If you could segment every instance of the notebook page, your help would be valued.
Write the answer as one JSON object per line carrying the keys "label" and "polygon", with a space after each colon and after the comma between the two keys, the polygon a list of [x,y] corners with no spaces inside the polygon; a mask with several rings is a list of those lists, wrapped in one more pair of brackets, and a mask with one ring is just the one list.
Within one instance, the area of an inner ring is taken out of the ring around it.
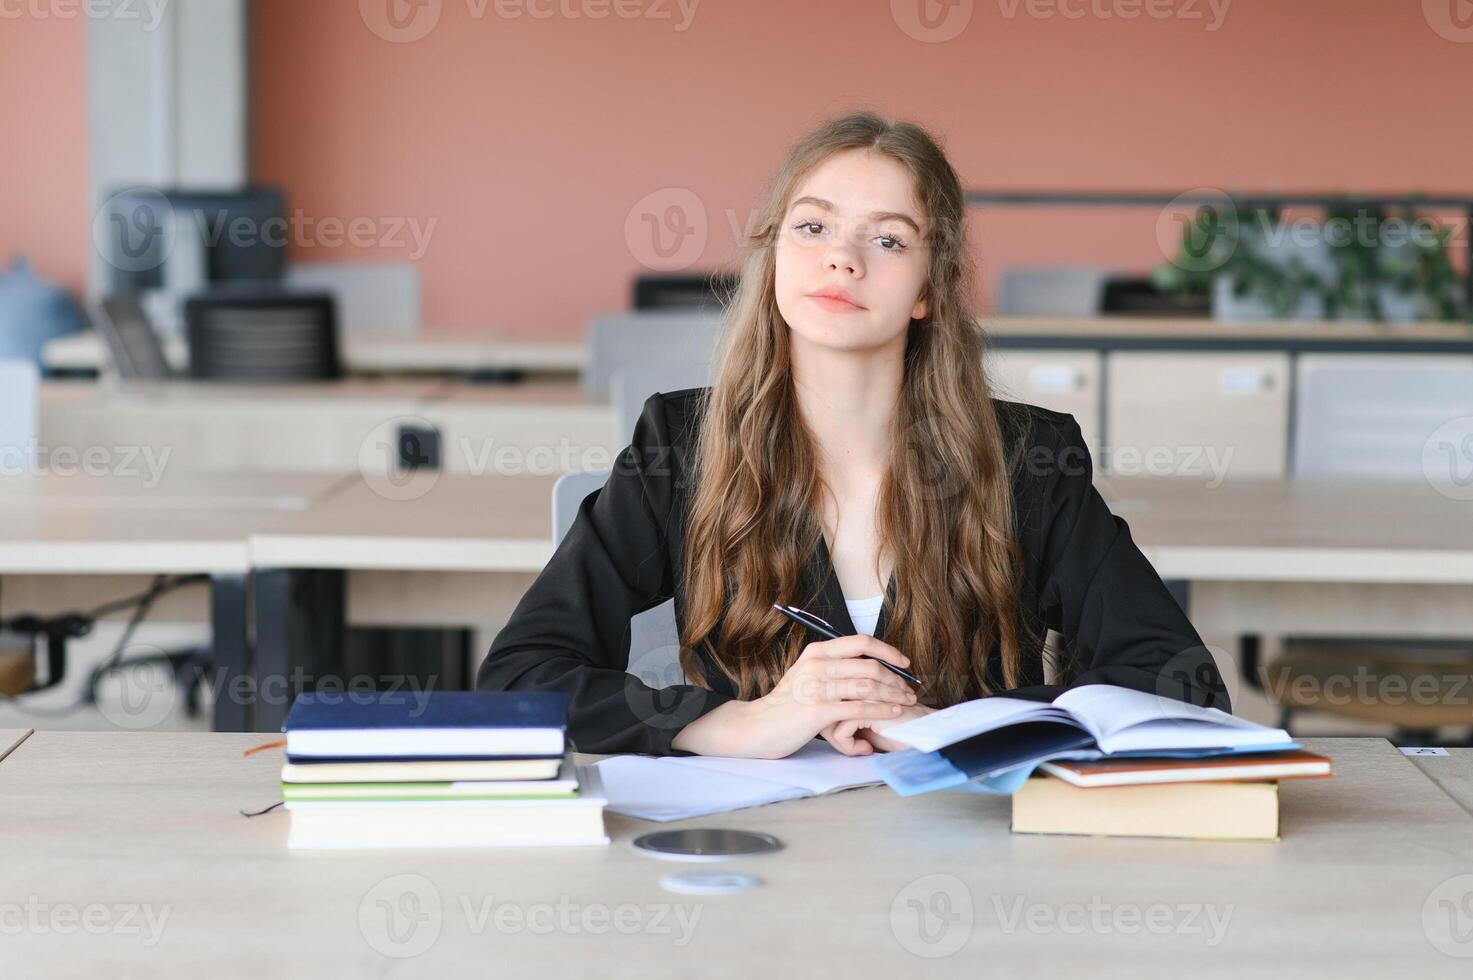
{"label": "notebook page", "polygon": [[981,733],[1024,721],[1055,721],[1078,726],[1078,722],[1065,710],[1046,703],[1006,697],[989,697],[961,703],[886,729],[883,733],[886,737],[922,751],[933,751]]}
{"label": "notebook page", "polygon": [[805,789],[747,776],[703,769],[699,767],[673,765],[675,759],[627,755],[602,760],[592,765],[602,782],[610,811],[655,821],[667,821],[745,808],[810,795]]}
{"label": "notebook page", "polygon": [[1214,746],[1239,746],[1282,743],[1291,740],[1285,731],[1256,724],[1216,709],[1189,704],[1175,699],[1112,685],[1090,684],[1071,689],[1058,697],[1054,703],[1070,711],[1096,739],[1103,751],[1112,752],[1165,748],[1190,748]]}

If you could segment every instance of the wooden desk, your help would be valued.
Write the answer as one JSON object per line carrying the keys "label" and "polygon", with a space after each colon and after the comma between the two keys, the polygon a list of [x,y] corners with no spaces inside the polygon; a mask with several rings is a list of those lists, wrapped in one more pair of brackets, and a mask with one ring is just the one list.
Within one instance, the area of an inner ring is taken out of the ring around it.
{"label": "wooden desk", "polygon": [[1439,785],[1448,795],[1473,815],[1473,747],[1452,747],[1447,749],[1448,756],[1413,756],[1409,757],[1425,774]]}
{"label": "wooden desk", "polygon": [[[1006,798],[947,793],[904,799],[879,786],[686,821],[680,826],[725,826],[774,832],[787,846],[777,854],[715,865],[763,877],[761,889],[707,898],[663,891],[660,877],[692,866],[645,858],[629,847],[634,836],[664,826],[609,814],[609,847],[291,854],[285,847],[289,813],[241,817],[278,799],[279,752],[242,755],[260,736],[220,734],[37,732],[0,767],[8,839],[6,912],[15,920],[36,906],[40,924],[6,935],[5,957],[38,980],[59,977],[468,976],[550,977],[685,975],[742,977],[971,975],[1130,978],[1180,973],[1237,980],[1259,973],[1312,978],[1465,977],[1472,936],[1451,937],[1439,899],[1465,902],[1473,853],[1473,819],[1389,744],[1376,739],[1311,739],[1309,747],[1335,757],[1334,779],[1285,784],[1280,843],[1223,843],[1011,835]],[[53,917],[99,903],[97,934],[59,935]]]}
{"label": "wooden desk", "polygon": [[[587,354],[581,341],[543,342],[501,339],[482,333],[444,331],[405,336],[343,333],[340,338],[344,369],[351,374],[434,374],[464,376],[512,372],[569,376],[581,373]],[[89,331],[48,341],[43,350],[43,361],[51,370],[104,371],[110,367],[110,357],[99,335]],[[182,338],[170,337],[164,340],[165,357],[177,371],[187,369],[187,349]]]}
{"label": "wooden desk", "polygon": [[5,729],[0,731],[0,762],[4,761],[9,755],[33,733],[33,729]]}

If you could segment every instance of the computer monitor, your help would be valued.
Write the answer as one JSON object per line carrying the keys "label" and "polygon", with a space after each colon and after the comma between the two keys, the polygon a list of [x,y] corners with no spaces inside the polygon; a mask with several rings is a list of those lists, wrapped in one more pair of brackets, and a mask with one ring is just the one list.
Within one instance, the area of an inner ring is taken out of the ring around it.
{"label": "computer monitor", "polygon": [[183,293],[214,284],[247,281],[278,283],[285,273],[288,233],[283,192],[279,188],[260,187],[218,192],[164,190],[142,187],[122,191],[109,197],[103,219],[104,252],[110,270],[108,292],[112,294],[137,294],[162,289]]}

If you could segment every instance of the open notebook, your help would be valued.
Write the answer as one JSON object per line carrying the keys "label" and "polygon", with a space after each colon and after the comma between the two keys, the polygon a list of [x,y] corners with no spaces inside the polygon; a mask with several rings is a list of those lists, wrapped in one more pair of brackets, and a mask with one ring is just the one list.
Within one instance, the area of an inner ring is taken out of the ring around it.
{"label": "open notebook", "polygon": [[616,756],[596,763],[608,801],[607,810],[653,821],[670,821],[822,794],[878,783],[882,780],[864,757],[843,755],[826,742],[816,740],[787,758],[775,760],[697,756],[679,757]]}
{"label": "open notebook", "polygon": [[1112,685],[1090,684],[1068,690],[1049,703],[998,696],[969,701],[890,727],[885,736],[922,751],[935,751],[976,736],[1027,724],[1050,723],[1072,726],[1089,736],[1103,754],[1181,749],[1275,747],[1290,740],[1285,731],[1256,724],[1214,708],[1201,707],[1157,695]]}

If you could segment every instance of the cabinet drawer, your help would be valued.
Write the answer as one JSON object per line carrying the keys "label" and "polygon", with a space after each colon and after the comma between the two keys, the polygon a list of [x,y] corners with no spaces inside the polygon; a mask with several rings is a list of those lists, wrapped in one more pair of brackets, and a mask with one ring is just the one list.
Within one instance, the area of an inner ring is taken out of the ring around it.
{"label": "cabinet drawer", "polygon": [[1268,352],[1226,353],[1210,352],[1154,353],[1111,353],[1106,366],[1106,460],[1108,471],[1120,475],[1202,476],[1279,479],[1285,475],[1288,429],[1289,354]]}
{"label": "cabinet drawer", "polygon": [[1096,351],[1005,349],[988,349],[986,361],[987,372],[995,397],[1032,404],[1074,416],[1098,465],[1100,449],[1100,384],[1103,357]]}

